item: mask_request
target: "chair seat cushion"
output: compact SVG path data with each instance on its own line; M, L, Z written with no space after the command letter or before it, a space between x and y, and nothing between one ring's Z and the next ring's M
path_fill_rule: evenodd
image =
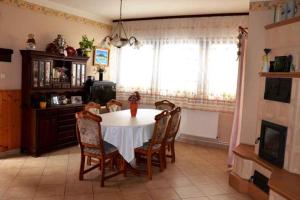
M146 151L149 147L150 143L150 141L143 143L143 146L136 148L138 149L142 149ZM159 144L157 144L153 146L152 149L155 150L159 149L161 145Z
M106 155L116 151L118 151L118 149L113 145L109 143L104 141L104 150ZM100 155L100 149L91 147L85 147L83 151L86 153L94 154L99 155Z

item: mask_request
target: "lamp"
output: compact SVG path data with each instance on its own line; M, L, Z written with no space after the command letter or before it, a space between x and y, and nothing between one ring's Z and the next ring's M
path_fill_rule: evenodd
M113 35L107 36L105 37L102 42L108 46L112 45L118 48L120 48L128 44L133 47L138 49L141 45L140 41L138 41L136 37L132 36L128 38L123 25L122 16L122 0L120 0L120 16L115 29L112 34ZM124 35L124 37L121 36Z

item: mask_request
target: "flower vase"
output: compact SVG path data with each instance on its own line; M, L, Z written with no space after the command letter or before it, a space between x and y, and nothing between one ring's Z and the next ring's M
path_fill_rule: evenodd
M103 81L103 72L99 72L99 81Z
M137 112L138 108L138 103L136 102L130 102L130 107L131 117L136 117Z

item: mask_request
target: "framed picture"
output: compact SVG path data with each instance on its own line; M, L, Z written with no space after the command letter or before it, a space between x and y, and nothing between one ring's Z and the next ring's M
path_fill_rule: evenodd
M80 96L71 96L71 104L82 104L82 97Z
M95 65L108 66L109 64L109 49L103 48L96 48L94 51L94 61L93 65Z
M59 100L59 96L58 95L54 95L52 96L51 97L51 104L54 105L59 105L60 104Z

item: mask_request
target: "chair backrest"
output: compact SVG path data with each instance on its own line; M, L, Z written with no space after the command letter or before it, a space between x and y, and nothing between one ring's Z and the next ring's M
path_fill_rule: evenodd
M175 108L175 104L174 104L171 102L167 100L163 100L161 101L155 102L155 105L156 109L162 110L166 110L170 111L174 109Z
M114 99L111 99L108 103L107 101L106 107L108 111L109 112L113 112L120 111L122 108L122 104L121 102Z
M150 148L154 147L158 145L161 145L165 137L167 127L169 118L169 111L165 110L159 114L155 116L155 125L151 141L149 148L152 149Z
M86 147L91 147L100 149L100 152L104 155L104 144L101 132L101 127L100 122L101 124L102 119L101 117L92 113L88 111L83 111L81 112L77 112L76 115L76 128L77 138L81 148L81 150Z
M182 108L178 107L176 108L170 112L170 120L169 120L167 129L166 134L166 138L169 139L175 139L177 132L178 132L181 120L181 109Z
M88 102L90 103L86 104L84 110L88 111L94 114L96 114L96 115L101 113L101 105L94 102Z

